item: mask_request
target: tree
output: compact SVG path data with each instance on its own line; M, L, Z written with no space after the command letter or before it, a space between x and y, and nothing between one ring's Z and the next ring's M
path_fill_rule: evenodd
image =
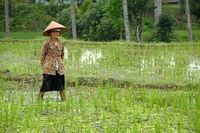
M67 33L66 31L63 36L65 36L67 38L72 38L72 27L71 23L72 23L71 19L71 15L70 6L68 4L67 6L69 6L69 7L66 7L66 9L64 9L60 12L58 14L57 19L58 17L57 21L62 24L65 24L66 25L68 30L67 29Z
M152 5L152 1L146 0L129 0L129 4L128 2L129 8L129 12L131 20L133 23L133 25L135 28L136 41L139 42L140 42L141 35L143 30L143 25L145 16L150 13L151 13L152 9L153 9Z
M36 0L29 0L29 4L35 4Z
M197 18L198 19L200 19L200 0L192 0L190 1L190 5L191 9L190 7L191 13L191 14Z
M123 8L124 18L125 32L126 36L126 40L130 42L131 38L130 40L130 33L129 26L129 22L128 11L127 0L123 0Z
M129 22L131 22L129 29L130 28L134 27L135 28L134 32L135 30L136 41L139 42L140 42L141 35L143 30L143 25L145 16L146 16L152 13L153 9L154 9L152 3L153 5L152 1L146 0L128 0L127 2L128 8L127 6L129 18ZM122 0L110 0L109 3L110 5L108 9L109 14L111 18L114 23L115 27L118 26L122 27L121 16L123 16L119 13L120 11L123 12L124 6L123 8L124 3L124 1L122 6L121 1ZM120 30L122 31L123 29L121 28ZM125 23L124 24L125 26Z
M193 41L192 32L192 27L191 22L190 11L189 4L189 0L185 0L185 10L187 11L185 11L187 19L187 23L188 37L188 41L191 42Z
M80 39L95 41L105 41L116 40L119 38L119 34L113 26L113 23L109 17L108 13L106 9L107 3L108 5L108 0L98 0L100 1L96 1L96 3L91 3L88 7L86 11L83 15L79 15L77 19L77 29Z
M80 3L83 3L79 6L75 6L75 9L76 13L81 14L79 15L83 15L87 10L88 6L92 3L91 0L83 0L85 1Z
M106 5L106 9L110 18L111 18L111 20L116 31L120 33L119 36L120 34L120 40L122 40L123 36L124 25L123 10L123 6L121 0L110 0L108 4Z
M44 6L46 5L40 5L32 4L28 6L25 5L21 6L15 10L17 13L18 14L13 14L16 16L11 19L11 30L14 31L35 31L40 32L42 28L43 30L45 27L53 18L46 13Z
M154 0L154 5L155 7L154 11L155 25L158 23L160 15L161 15L162 11L162 0Z
M165 42L169 42L171 41L172 33L173 29L172 28L174 23L172 22L174 22L172 18L169 14L161 14L159 18L159 20L156 26L157 31L156 32L156 36L158 40L158 41Z
M71 16L72 20L72 29L73 39L77 39L76 26L76 16L74 8L74 0L70 0Z
M8 37L10 33L9 26L9 0L5 0L5 24L6 30L5 34L6 32L6 37Z

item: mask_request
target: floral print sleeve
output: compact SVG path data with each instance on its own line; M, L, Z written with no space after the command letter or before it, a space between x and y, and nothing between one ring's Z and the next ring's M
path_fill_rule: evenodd
M46 55L47 51L48 43L48 41L45 41L42 46L40 53L40 62L41 66L43 66Z

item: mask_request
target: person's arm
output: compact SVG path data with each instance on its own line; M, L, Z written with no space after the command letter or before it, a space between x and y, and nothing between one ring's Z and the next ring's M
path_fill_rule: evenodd
M64 43L62 43L62 48L61 55L61 59L64 60Z
M42 46L40 53L40 63L42 67L47 53L47 43L48 45L47 41L45 41Z

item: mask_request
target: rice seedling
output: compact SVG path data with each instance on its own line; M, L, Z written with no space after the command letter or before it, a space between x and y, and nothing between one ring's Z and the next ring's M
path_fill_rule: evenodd
M132 44L128 46L126 44L114 43L98 45L88 44L66 44L65 46L66 52L65 56L66 78L66 94L67 98L66 102L60 102L58 93L51 92L46 94L43 101L37 99L37 94L41 84L41 75L42 73L39 62L39 53L41 46L41 42L12 43L0 44L0 55L1 61L0 65L1 69L0 74L0 103L2 107L0 110L0 132L96 132L185 132L200 132L200 112L200 97L199 78L200 60L199 45L195 44L191 45L178 43L179 44L141 44L143 45Z

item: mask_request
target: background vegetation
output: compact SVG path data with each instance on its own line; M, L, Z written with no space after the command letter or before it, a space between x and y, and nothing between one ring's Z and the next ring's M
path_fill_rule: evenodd
M77 33L78 39L96 41L105 41L122 40L125 38L124 31L123 17L122 2L119 0L118 1L114 0L100 0L93 2L90 0L86 0L84 1L77 1L75 8L76 13ZM11 32L35 32L36 35L32 37L40 37L42 32L52 19L67 26L68 32L63 36L68 39L72 38L70 6L68 3L55 3L50 1L49 4L45 4L35 3L32 1L25 0L23 1L11 0L9 5L10 17L10 28ZM154 11L153 1L146 2L142 0L135 4L131 4L135 1L133 0L128 3L129 7L130 21L131 37L134 42L136 39L136 26L138 26L141 31L141 41L145 42L154 41L162 41L156 38L154 23ZM170 41L188 41L185 37L186 25L186 19L184 9L184 5L180 4L162 4L162 13L167 15L174 19L169 22L173 21L173 24L171 28L172 35ZM195 0L191 2L192 24L193 27L194 41L199 41L200 32L199 11L199 0ZM0 26L0 39L5 37L3 32L5 31L4 25L5 21L4 14L4 4L2 0L0 4L0 21ZM16 36L11 36L15 34L11 34L10 38L16 38ZM32 38L27 36L26 36L23 38Z

